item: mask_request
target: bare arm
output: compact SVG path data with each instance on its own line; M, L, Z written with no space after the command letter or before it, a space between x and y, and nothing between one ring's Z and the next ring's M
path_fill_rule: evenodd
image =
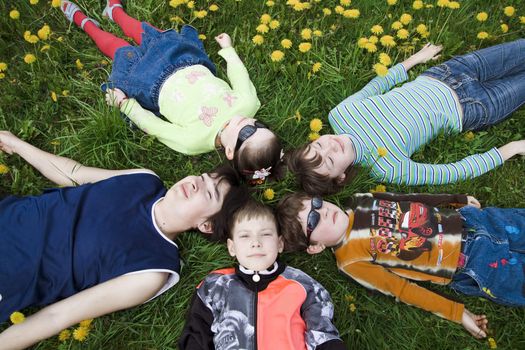
M414 66L421 63L425 63L430 60L436 60L441 56L437 54L442 50L442 45L434 45L428 42L422 49L404 61L402 63L406 71L410 70Z
M9 154L17 154L34 167L47 178L58 185L65 186L94 182L106 179L117 175L121 175L136 172L145 172L154 173L149 170L143 169L111 170L84 166L80 163L71 159L46 152L20 139L8 131L0 131L0 150Z
M525 155L525 140L521 140L519 141L514 141L507 144L503 146L498 149L504 161L505 161L512 157L516 155Z
M48 338L73 325L83 320L94 318L113 312L141 304L155 295L165 283L167 277L166 273L150 272L121 276L83 291L63 300L46 307L28 318L22 323L10 327L0 334L0 350L24 349L39 341Z

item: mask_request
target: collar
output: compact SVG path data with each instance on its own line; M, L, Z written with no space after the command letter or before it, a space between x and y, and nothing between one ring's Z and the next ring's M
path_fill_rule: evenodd
M244 283L250 290L257 291L262 291L285 270L286 265L282 263L277 260L269 269L262 271L255 271L247 269L241 265L237 265L235 269L237 275Z
M223 124L216 135L215 142L215 147L218 149L222 149L223 147L221 143L221 136L224 129L229 125L230 119Z

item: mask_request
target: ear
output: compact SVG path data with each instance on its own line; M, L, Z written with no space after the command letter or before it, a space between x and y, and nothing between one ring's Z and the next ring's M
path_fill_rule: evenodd
M344 173L340 175L339 175L336 180L337 184L342 184L346 178L346 174Z
M309 245L306 251L308 254L312 255L321 253L325 248L324 244L317 244L313 245Z
M229 237L227 240L227 245L228 251L230 255L230 256L234 257L235 255L235 250L234 243Z
M284 243L282 237L283 236L279 236L278 252L281 253L283 252L284 248Z
M211 221L208 220L204 222L197 225L197 229L201 232L206 234L210 234L213 233L213 226L211 222Z
M234 155L234 151L232 147L230 146L226 146L224 150L225 152L226 158L231 161L232 160L233 160Z

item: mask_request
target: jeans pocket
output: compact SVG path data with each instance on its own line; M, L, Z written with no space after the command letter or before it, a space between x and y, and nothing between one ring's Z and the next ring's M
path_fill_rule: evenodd
M422 75L428 75L432 77L441 81L445 81L451 74L451 71L449 67L445 64L440 64L438 65L430 68L425 71Z
M459 100L463 110L463 131L472 130L476 130L481 129L489 125L488 120L488 111L485 105L480 101L475 99L469 98Z

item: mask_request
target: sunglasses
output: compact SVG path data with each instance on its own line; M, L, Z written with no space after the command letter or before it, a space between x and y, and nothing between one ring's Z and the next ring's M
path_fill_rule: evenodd
M235 153L240 148L243 142L244 142L256 132L258 128L263 128L267 129L267 126L261 122L255 120L254 125L244 125L239 132L237 142L235 148Z
M319 223L320 219L320 215L318 211L322 206L323 205L323 201L321 197L316 196L311 198L311 209L308 214L307 219L306 231L308 244L310 244L310 238L312 233L315 229Z

